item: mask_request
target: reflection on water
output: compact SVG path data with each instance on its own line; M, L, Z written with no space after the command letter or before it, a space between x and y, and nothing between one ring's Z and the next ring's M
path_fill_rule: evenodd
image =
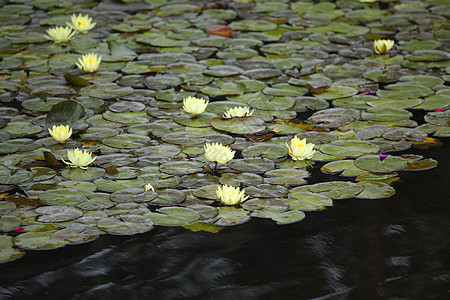
M441 149L427 150L426 155L437 159L441 163L438 168L420 173L406 172L401 174L402 182L395 182L396 195L386 200L337 200L334 207L322 212L309 213L304 221L293 225L279 226L270 221L255 219L246 224L223 230L217 234L187 231L181 228L160 227L149 233L131 237L105 236L91 243L44 252L31 251L22 259L1 266L0 299L298 299L444 299L450 297L450 243L448 236L450 228L448 194L449 161L446 157L448 145Z

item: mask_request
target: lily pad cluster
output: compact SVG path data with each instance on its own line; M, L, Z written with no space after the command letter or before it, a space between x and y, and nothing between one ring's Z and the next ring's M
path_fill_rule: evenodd
M426 0L422 6L402 0L367 3L352 0L324 1L224 1L212 4L207 1L134 0L91 2L72 0L68 1L4 1L0 8L2 22L0 33L0 196L0 263L20 258L28 249L52 249L91 241L104 234L129 235L146 232L157 226L185 226L190 229L217 232L219 227L243 224L253 218L267 218L281 225L301 221L311 211L323 210L343 199L384 199L396 193L392 184L403 172L431 169L439 164L433 158L407 152L413 146L423 149L439 145L439 139L450 136L449 123L450 90L448 86L450 62L447 50L449 31L447 20L448 2L436 0ZM89 13L97 24L92 30L65 44L52 44L43 35L50 26L63 26L71 14L83 11ZM220 143L237 152L232 160L212 171L207 168L204 150L205 143ZM96 153L97 159L87 170L71 169L60 163L68 148L77 147ZM244 188L249 199L237 206L220 206L215 190L220 184ZM310 160L293 161L288 155L286 144L295 136L315 145L315 152ZM96 73L85 74L75 66L80 55L93 52L102 56L102 65ZM183 112L183 98L200 97L209 101L206 111L193 117ZM64 146L49 137L47 127L69 123L74 133ZM374 53L372 42L377 39L395 40L395 47L383 55ZM224 118L222 113L236 106L252 109L252 116ZM318 176L310 177L320 170L326 176ZM150 183L156 191L143 188ZM341 180L332 180L337 173Z

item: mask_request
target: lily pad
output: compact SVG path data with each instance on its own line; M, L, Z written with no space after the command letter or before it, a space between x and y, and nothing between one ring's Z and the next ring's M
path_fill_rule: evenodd
M39 216L37 219L37 221L45 223L62 222L70 221L78 218L83 215L83 211L79 209L69 206L60 205L58 206L45 206L35 209L35 211Z
M356 159L354 163L360 169L372 172L379 173L387 173L402 169L408 164L408 160L397 156L390 155L383 159L382 159L377 155L365 155L367 156L362 156Z
M323 210L328 206L332 206L333 202L331 198L325 195L317 193L305 192L298 192L294 193L290 193L287 200L289 204L289 208L292 209L304 211L310 211Z
M382 199L387 198L395 194L395 189L389 185L387 184L376 182L359 182L358 184L362 186L363 187L363 191L354 197L361 199Z
M211 124L215 129L227 132L238 134L250 134L258 132L264 130L266 127L263 125L264 121L256 117L250 116L251 117L225 119L220 117L216 117L211 120Z
M214 222L215 225L226 226L232 226L242 224L246 222L251 218L248 212L245 210L241 208L231 207L220 207L219 209L219 213L217 217L218 220Z
M157 225L170 226L183 226L188 225L199 220L200 216L195 210L189 208L181 207L164 207L156 210L159 213L148 213L145 215L153 220Z
M101 219L97 222L97 227L102 230L106 232L111 234L122 235L133 235L139 233L143 233L152 230L154 226L154 222L149 218L145 216L139 215L126 214L124 215L118 215L114 217L105 218Z
M21 248L25 249L42 250L46 250L59 248L65 246L67 243L67 241L55 238L52 238L54 231L46 231L42 232L29 232L21 234L15 237L15 245Z

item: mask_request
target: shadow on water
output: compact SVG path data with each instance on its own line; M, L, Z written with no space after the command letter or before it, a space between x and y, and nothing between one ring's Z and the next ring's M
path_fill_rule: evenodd
M397 192L393 197L383 200L343 200L335 202L335 206L321 212L309 213L304 221L283 227L262 219L253 219L246 224L223 230L216 234L201 232L194 233L181 228L158 227L152 232L132 237L104 236L91 243L44 252L31 250L22 259L1 266L1 278L0 299L282 299L445 299L450 297L450 257L448 233L450 229L448 181L450 164L447 155L449 146L447 142L443 148L427 150L426 155L441 162L438 168L418 173L408 172L401 173L401 181L394 183Z

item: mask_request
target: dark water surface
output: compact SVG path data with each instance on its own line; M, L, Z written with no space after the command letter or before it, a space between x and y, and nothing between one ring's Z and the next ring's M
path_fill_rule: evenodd
M21 259L1 266L0 299L446 299L450 298L450 258L449 177L448 140L443 148L416 152L440 161L439 168L421 172L401 172L401 181L393 184L397 191L393 197L383 200L340 200L325 211L309 213L304 221L290 225L280 226L271 221L255 218L246 224L225 229L216 234L204 232L192 232L181 228L159 227L148 233L130 237L116 236L104 236L91 243L48 251L30 251Z

